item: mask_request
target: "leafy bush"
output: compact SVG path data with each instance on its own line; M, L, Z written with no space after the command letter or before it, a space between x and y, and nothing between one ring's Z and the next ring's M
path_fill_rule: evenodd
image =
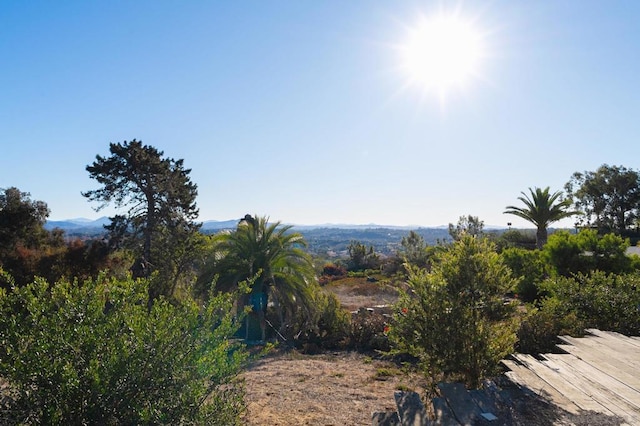
M161 297L148 306L148 283L144 281L106 279L102 277L82 284L61 282L52 285L41 279L21 288L0 292L0 376L8 382L10 390L10 404L0 415L0 423L75 424L239 424L239 417L243 410L243 386L235 379L247 353L229 339L238 326L232 315L231 295L213 297L206 305L200 307L192 300L173 305Z
M560 277L544 281L540 286L549 294L540 303L538 308L532 307L522 323L518 335L519 340L517 350L526 353L540 353L554 350L556 336L566 334L577 336L583 334L586 327L614 331L629 335L638 335L640 331L640 274L615 275L598 272L594 272L588 275L579 274L572 278Z
M555 346L558 342L557 336L562 335L566 335L579 336L584 334L584 323L578 319L577 315L569 309L557 299L553 298L548 298L543 301L540 307L530 306L525 316L521 322L517 335L516 351L521 353L536 354L554 352L557 350Z
M356 350L366 352L377 350L386 351L390 350L389 340L387 336L389 320L380 312L372 312L363 308L352 315L351 322L351 327L349 335L349 346Z
M549 263L559 275L568 277L578 273L587 273L596 270L617 274L631 272L634 265L631 258L626 255L626 250L629 245L629 240L613 234L598 235L595 230L586 229L575 235L565 231L559 231L551 235L543 250L547 257Z
M347 274L347 269L339 265L332 263L327 263L323 268L319 280L319 284L323 286L334 280L344 278Z
M550 298L557 299L564 309L575 314L584 324L588 328L596 328L636 335L640 334L640 273L620 275L608 274L598 271L588 275L579 274L571 278L562 277L545 281L542 285L550 294Z
M313 326L309 328L307 319L300 313L297 318L297 321L290 330L289 334L287 338L293 341L296 347L306 352L316 352L322 349L335 349L344 347L347 339L350 326L349 314L344 310L335 294L322 291L317 294L317 315L314 319Z
M538 299L539 295L539 291L538 287L541 282L548 277L548 267L542 252L538 250L529 250L515 247L511 247L503 250L501 254L503 261L512 271L514 276L520 277L516 288L516 292L521 300L525 302L532 302Z
M389 335L396 352L409 354L419 359L429 375L435 377L443 373L457 379L465 380L472 387L476 387L482 378L495 372L501 359L512 351L516 339L515 330L514 305L504 306L502 296L516 285L516 281L511 276L511 271L506 267L490 242L485 239L464 235L433 261L431 273L423 269L413 268L410 272L408 284L409 290L401 294Z
M333 263L329 263L324 266L322 271L322 275L324 275L332 277L336 277L340 278L346 276L347 273L346 268L342 267L344 266L337 265Z

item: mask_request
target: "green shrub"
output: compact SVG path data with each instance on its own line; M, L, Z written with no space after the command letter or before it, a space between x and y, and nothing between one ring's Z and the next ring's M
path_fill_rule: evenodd
M351 321L351 326L349 336L349 344L350 348L363 352L378 351L386 351L390 350L389 340L387 336L388 326L389 321L381 312L372 312L362 307L358 312L352 314Z
M521 323L517 334L518 340L516 347L516 351L522 353L535 354L555 352L558 341L557 335L566 335L579 336L584 334L584 324L571 309L554 298L547 298L542 303L540 307L529 306L529 309Z
M521 324L518 336L517 351L525 353L540 353L553 351L556 341L556 336L566 334L577 336L584 334L585 328L595 328L623 333L629 335L640 335L640 277L638 273L622 275L615 275L597 271L587 275L579 274L571 278L559 277L545 281L540 285L549 295L541 300L538 307L531 307Z
M575 313L578 319L582 321L587 328L596 328L636 335L640 334L640 274L636 273L632 274L616 275L597 271L587 275L579 274L571 278L561 277L545 281L541 286L550 293L550 298L557 299L566 311Z
M451 378L464 380L472 387L477 386L482 378L495 372L502 358L512 352L515 341L516 322L513 305L503 305L503 295L515 287L516 281L511 276L511 271L502 262L493 245L485 239L468 236L464 236L434 260L431 272L415 268L411 269L408 282L409 290L401 294L389 335L397 353L409 353L420 360L428 375L438 377L443 373Z
M1 414L0 424L213 424L228 425L238 424L243 409L243 386L235 379L246 357L245 351L229 339L238 327L232 315L232 295L212 297L206 305L198 306L193 300L172 304L161 298L148 307L148 283L144 281L106 279L102 277L82 284L62 282L52 284L38 280L22 288L13 288L0 294L0 376L8 382L11 395L9 405Z
M511 247L503 250L501 254L503 261L512 271L514 276L520 277L520 279L515 290L521 300L525 302L532 302L538 299L539 295L539 291L538 287L541 282L548 277L548 267L542 252L538 250L531 250L515 247Z
M309 323L301 314L296 318L297 320L289 331L287 338L293 341L296 347L306 352L316 352L322 349L340 349L345 346L350 326L349 315L342 307L336 295L329 292L319 291L316 297L316 315L310 328Z
M584 274L597 270L617 274L632 272L634 265L630 256L626 256L626 250L629 245L629 240L617 235L612 234L598 235L595 230L586 229L577 234L571 234L566 231L558 231L551 235L543 250L550 265L558 275L569 277L578 273Z

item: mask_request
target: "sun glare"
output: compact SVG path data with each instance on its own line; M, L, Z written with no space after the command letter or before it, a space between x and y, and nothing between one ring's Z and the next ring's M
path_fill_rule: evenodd
M462 88L474 77L478 75L480 62L483 54L483 47L481 34L473 27L472 23L463 19L457 15L450 15L440 14L429 18L423 17L417 25L409 30L408 40L400 48L402 59L402 66L409 79L409 85L417 87L426 92L434 92L443 97L449 90Z

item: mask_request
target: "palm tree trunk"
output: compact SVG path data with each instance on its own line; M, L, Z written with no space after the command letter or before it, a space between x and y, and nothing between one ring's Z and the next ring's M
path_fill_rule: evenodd
M546 244L548 236L547 228L545 227L538 227L536 234L536 245L537 249L542 249L545 244Z

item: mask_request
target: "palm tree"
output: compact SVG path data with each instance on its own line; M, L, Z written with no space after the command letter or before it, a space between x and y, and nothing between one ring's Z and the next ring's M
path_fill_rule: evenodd
M225 291L233 290L239 282L246 281L252 282L250 294L242 301L242 305L252 305L252 316L247 318L245 337L249 336L249 323L251 319L260 321L263 341L265 336L265 321L264 314L270 297L278 314L282 329L295 314L301 312L304 318L311 318L314 312L317 283L311 257L302 248L307 246L301 234L290 231L292 227L283 225L278 221L269 225L267 217L254 217L247 215L239 222L236 231L218 234L214 239L214 259L208 273L204 275L204 279L210 279L214 274L218 276L217 289Z
M552 223L579 213L578 212L566 210L571 206L571 200L567 199L562 200L562 191L557 191L552 194L549 193L549 187L542 189L536 187L535 191L529 188L531 197L527 196L524 192L521 192L522 196L517 198L524 203L525 207L507 206L504 214L512 214L522 218L530 222L535 225L537 229L536 236L536 245L538 249L542 248L546 242L548 236L547 227Z

